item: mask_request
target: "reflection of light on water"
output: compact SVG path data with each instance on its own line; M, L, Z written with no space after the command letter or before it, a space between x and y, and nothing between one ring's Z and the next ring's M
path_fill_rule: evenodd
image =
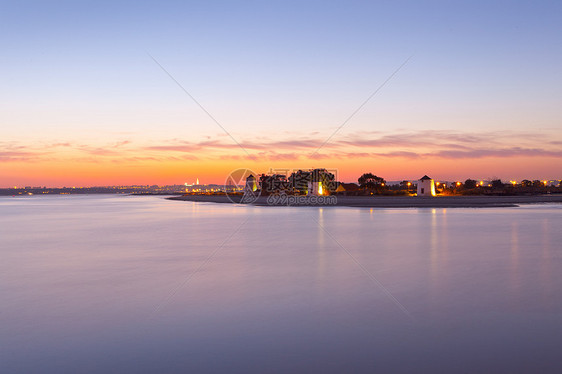
M512 223L511 238L511 254L512 270L516 270L518 266L519 262L519 246L518 229L518 225L517 221Z
M548 263L551 258L550 253L550 221L547 217L542 220L542 258L546 262Z
M449 235L448 224L447 209L442 209L442 219L440 225L441 229L439 235L441 239L441 245L442 265L448 265L449 246L448 233Z
M325 243L326 237L325 239L326 234L322 228L327 229L324 225L324 212L323 208L319 208L318 211L318 217L317 215L318 224L316 224L317 228L318 238L318 244L320 247L322 253L324 250Z
M431 261L432 275L438 267L438 255L437 232L437 225L436 208L431 210L430 233L430 259Z
M326 240L331 240L326 238L327 235L322 228L323 227L327 230L329 229L324 226L324 212L323 208L319 208L317 217L318 223L312 221L311 223L315 226L311 226L312 228L316 226L317 235L316 258L316 278L319 284L323 284L326 278L330 276L328 249L326 244Z
M557 362L562 267L559 259L562 234L558 227L562 205L546 215L536 207L517 209L415 209L409 210L336 208L279 208L176 202L147 197L97 197L93 198L67 197L54 200L42 200L29 210L30 200L0 209L0 256L3 260L2 321L12 334L3 334L3 345L13 347L6 372L14 372L29 361L27 372L39 371L35 363L61 362L47 371L76 371L79 363L64 366L68 340L76 343L71 352L78 358L90 357L94 346L106 372L124 363L115 347L146 353L138 356L138 367L123 367L126 372L152 365L156 357L166 357L174 367L185 366L188 373L201 371L185 353L211 360L215 354L250 363L265 356L259 367L266 368L273 361L283 363L288 353L307 365L321 365L317 371L345 368L350 360L372 362L372 351L416 354L429 340L438 345L427 353L426 360L445 366L444 372L454 372L460 363L468 364L492 355L502 362ZM404 325L404 318L314 220L318 221L412 312L418 325ZM131 318L149 313L177 287L178 291L154 319ZM412 366L395 370L395 361L381 365L381 372L412 372ZM335 367L316 359L333 347ZM202 263L203 267L188 283L182 284ZM231 351L244 337L244 348ZM232 370L230 365L222 365L216 372ZM505 367L494 366L490 372L504 372ZM225 242L208 263L203 261ZM236 228L248 217L252 217L236 232ZM49 353L54 359L43 362ZM482 344L475 349L476 338ZM292 365L279 371L291 371Z
M552 264L551 252L550 231L550 222L549 218L544 218L542 221L542 242L541 261L539 275L541 282L541 287L543 300L545 304L549 304L553 301L551 300L552 290L551 268Z
M436 209L432 209L431 214L429 220L429 249L429 264L428 269L429 273L429 277L431 285L429 291L430 297L433 302L438 302L440 294L439 287L439 270L440 272L439 260L437 244Z
M511 230L510 263L511 261L510 282L511 290L510 294L513 295L516 302L519 298L519 281L520 283L519 274L519 265L520 267L519 258L519 231L518 222L512 222Z
M435 302L439 303L441 294L446 291L448 283L448 254L449 250L448 245L447 218L446 209L438 210L433 208L431 211L429 239L429 256L430 260L429 267L431 283L431 288L430 293ZM441 217L440 221L438 217Z

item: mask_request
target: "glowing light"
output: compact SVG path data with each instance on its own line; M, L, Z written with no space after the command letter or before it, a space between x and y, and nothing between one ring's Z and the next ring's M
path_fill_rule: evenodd
M461 182L456 182L456 185L459 186L461 185Z
M323 194L323 191L322 182L318 182L318 194L321 195Z

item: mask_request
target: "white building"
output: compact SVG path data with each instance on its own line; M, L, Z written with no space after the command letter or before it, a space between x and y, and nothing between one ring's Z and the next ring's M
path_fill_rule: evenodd
M244 193L251 193L253 194L257 189L257 185L256 178L252 175L250 174L246 179L246 183L244 189Z
M434 196L436 195L435 190L435 185L434 180L429 177L425 175L418 181L417 188L417 196Z
M255 202L260 195L260 191L259 193L256 179L253 175L249 175L246 179L246 182L243 191L244 193L240 201L240 203L244 204L251 203Z
M316 182L308 182L308 195L314 195L318 196L326 194L322 183L323 182L320 181Z

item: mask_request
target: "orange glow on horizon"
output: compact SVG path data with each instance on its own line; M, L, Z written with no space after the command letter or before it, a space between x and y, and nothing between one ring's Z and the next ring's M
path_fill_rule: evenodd
M168 184L195 184L197 177L201 184L222 184L233 170L247 168L257 175L275 169L290 170L324 168L337 171L336 180L355 183L362 173L373 173L389 181L417 180L424 175L429 175L437 181L463 181L469 178L479 181L479 185L498 178L506 181L527 179L545 181L559 179L562 174L562 153L554 142L544 143L541 139L558 139L558 134L539 134L530 138L525 133L507 132L503 135L495 132L480 132L466 133L455 131L419 130L420 131L376 132L359 131L342 134L326 143L322 143L329 134L286 133L235 134L238 141L234 142L223 134L204 137L193 135L186 139L162 137L148 138L139 133L116 138L103 136L71 139L52 139L30 137L4 142L6 150L0 153L0 187L18 185L79 186ZM465 138L478 140L466 145Z
M420 158L414 159L394 157L340 159L335 156L320 160L305 159L280 161L238 159L234 158L216 159L156 161L129 161L116 158L87 161L70 159L54 161L42 160L34 162L2 162L2 188L27 185L40 186L93 186L116 185L163 185L193 183L198 178L202 184L223 184L231 171L241 168L248 168L257 174L266 173L271 169L309 169L321 167L337 170L337 180L347 182L357 182L357 178L364 173L371 172L383 177L388 181L407 180L416 180L425 174L437 177L441 180L460 180L479 178L479 184L484 184L480 178L489 179L496 177L506 180L515 179L545 180L556 179L561 174L559 158L493 158L471 159Z

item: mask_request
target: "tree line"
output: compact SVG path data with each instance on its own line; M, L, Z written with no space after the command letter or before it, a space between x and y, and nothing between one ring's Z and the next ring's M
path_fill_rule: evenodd
M462 182L444 183L436 182L436 193L446 195L509 195L532 194L557 193L562 193L562 182L560 181L555 185L551 185L546 181L525 179L520 182L511 181L505 182L498 178L485 182L469 178ZM412 182L405 180L395 185L389 186L384 178L371 173L364 173L358 178L359 194L365 194L394 195L410 195L415 194L417 187L417 182Z

